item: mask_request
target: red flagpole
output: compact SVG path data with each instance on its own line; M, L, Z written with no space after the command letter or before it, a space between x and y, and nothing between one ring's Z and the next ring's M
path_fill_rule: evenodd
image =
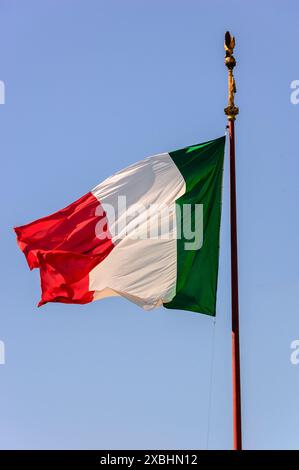
M238 261L237 238L237 220L236 197L236 182L235 159L235 119L239 111L234 102L234 96L236 89L233 73L233 69L236 64L233 54L235 43L234 39L228 31L225 36L225 48L226 52L225 63L228 69L228 89L229 93L228 100L228 106L224 109L228 119L229 139L230 177L230 218L231 240L231 292L232 314L232 381L233 403L233 446L234 450L242 450L242 430L241 407L241 388L240 365L239 330L239 309L238 286Z

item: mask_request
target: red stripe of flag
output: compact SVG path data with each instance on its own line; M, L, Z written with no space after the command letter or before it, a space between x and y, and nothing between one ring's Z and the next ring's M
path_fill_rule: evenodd
M94 292L89 290L89 272L109 254L114 246L109 232L106 214L103 210L99 210L100 203L90 192L65 208L53 214L35 221L29 224L15 228L18 244L25 255L30 269L40 268L42 294L39 306L49 302L80 303L87 303L92 301ZM103 231L99 239L96 235L96 226L98 222Z

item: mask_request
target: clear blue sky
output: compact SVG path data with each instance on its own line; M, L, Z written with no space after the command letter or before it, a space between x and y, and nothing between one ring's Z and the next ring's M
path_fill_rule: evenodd
M290 364L290 342L299 338L298 187L299 158L298 153L299 107L290 103L290 82L298 78L298 1L286 1L112 0L108 1L2 0L0 7L0 79L6 83L6 104L0 107L1 198L2 228L0 336L6 347L6 364L0 367L0 448L53 448L165 448L232 448L228 176L226 160L225 172L217 319L188 312L162 309L147 313L123 299L108 299L84 306L49 304L38 310L39 288L38 272L29 272L23 256L16 245L12 228L53 212L73 201L112 173L148 155L178 148L221 136L225 129L224 109L227 92L226 72L223 62L223 34L229 28L236 37L236 75L240 113L237 123L237 159L243 428L244 448L299 448L298 420L299 367ZM214 365L211 374L214 347Z

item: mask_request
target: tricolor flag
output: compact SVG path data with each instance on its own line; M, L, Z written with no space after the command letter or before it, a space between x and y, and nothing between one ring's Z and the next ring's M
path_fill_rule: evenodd
M77 303L83 304L109 296L122 296L148 310L161 305L167 308L181 309L215 315L218 266L223 164L225 136L215 140L174 151L149 157L111 176L75 202L53 214L15 229L19 246L25 255L30 269L40 268L42 294L39 306L49 302Z

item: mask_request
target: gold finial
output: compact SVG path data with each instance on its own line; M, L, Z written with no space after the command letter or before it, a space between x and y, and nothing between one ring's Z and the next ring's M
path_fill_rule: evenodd
M225 48L225 64L228 69L228 106L223 110L227 116L228 120L234 120L239 112L239 108L235 106L234 100L234 96L236 92L236 88L235 81L233 73L233 70L236 64L235 59L233 55L233 51L235 46L235 40L233 36L231 36L229 32L226 32L225 35L224 50Z

